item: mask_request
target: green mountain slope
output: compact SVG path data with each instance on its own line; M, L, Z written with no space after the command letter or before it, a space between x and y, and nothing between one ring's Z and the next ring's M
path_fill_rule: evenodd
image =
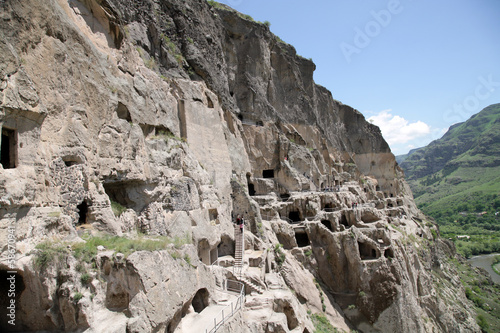
M494 104L484 109L465 122L453 125L443 137L432 142L427 146L411 152L401 163L411 187L418 205L425 213L436 219L443 234L452 238L460 233L472 236L471 240L456 243L465 255L487 252L500 251L500 215L494 215L500 208L500 104Z

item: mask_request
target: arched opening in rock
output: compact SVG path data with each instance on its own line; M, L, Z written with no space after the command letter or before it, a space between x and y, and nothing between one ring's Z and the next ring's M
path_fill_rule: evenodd
M131 122L132 120L130 113L128 109L123 103L119 102L118 103L116 110L116 111L118 118Z
M1 152L1 163L4 169L15 168L17 163L16 164L17 154L17 148L16 131L11 129L4 128L2 128L1 147L0 146Z
M349 227L349 223L348 223L346 215L343 213L342 212L340 219L340 224L345 226L347 228Z
M210 259L210 247L208 241L205 239L203 239L198 242L198 256L200 261L207 265L209 265L211 264Z
M229 235L225 234L224 233L221 237L221 241L218 245L218 256L220 257L228 255L233 255L235 250L235 242L231 239Z
M290 331L295 329L298 326L299 322L296 315L294 309L288 304L284 307L283 312L286 316L287 320L287 324L288 328Z
M217 208L213 208L208 210L209 215L209 219L210 221L216 223L214 224L219 224L218 221L218 212Z
M86 224L87 223L88 205L86 201L85 200L77 206L78 214L78 225Z
M64 162L67 167L70 167L74 165L82 164L83 162L81 158L77 156L73 155L67 155L62 157L63 162Z
M123 207L130 208L136 204L131 200L130 200L128 195L128 191L131 190L128 185L128 184L120 182L115 183L103 183L103 187L111 202L112 207L113 203L117 203Z
M203 289L199 289L193 298L192 304L195 311L198 313L202 312L209 304L209 293L207 289L205 288L201 288Z
M388 258L392 258L394 257L394 253L392 249L393 248L389 248L385 249L384 253L384 257Z
M333 207L332 203L324 203L322 210L327 211L331 211L329 212L333 211Z
M283 193L281 194L280 195L280 199L283 201L285 201L289 199L290 198L290 194L288 193Z
M250 196L254 196L256 193L254 184L250 183L248 183L248 188L249 194Z
M262 126L260 127L264 126L264 125L263 121L259 121L261 120L257 121L256 122L256 126Z
M121 283L117 282L108 281L106 295L105 305L109 310L114 311L120 312L128 308L130 300L130 296L126 289L125 289Z
M366 260L377 259L377 251L373 247L366 243L362 243L358 241L358 247L361 259L362 260Z
M300 222L302 219L299 211L290 211L288 215L288 218L293 222Z
M17 327L24 327L24 319L19 315L20 311L20 299L25 287L23 276L16 273L9 273L8 267L1 265L0 268L0 305L2 309L3 317L0 321L0 331L4 332L8 332ZM7 322L11 319L10 314L13 314L16 326L11 325ZM15 308L13 310L10 302L14 301ZM8 309L10 305L11 309Z
M380 191L381 189L379 185L376 186L376 191Z
M248 187L248 191L250 196L254 196L256 193L254 184L251 181L251 174L249 173L247 173L246 176Z
M392 208L394 207L392 203L393 202L388 202L387 205L387 207Z
M266 169L268 170L263 170L262 174L263 176L263 178L274 178L274 170L272 169Z
M321 222L325 227L331 231L333 231L331 221L327 220L321 220Z
M298 247L305 247L310 245L310 241L308 236L305 230L297 231L296 229L295 234L295 236Z

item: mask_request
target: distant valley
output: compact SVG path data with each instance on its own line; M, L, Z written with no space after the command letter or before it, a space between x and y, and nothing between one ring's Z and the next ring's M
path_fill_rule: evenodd
M412 150L406 155L397 156L397 161L403 169L414 195L417 204L422 211L436 220L444 237L451 238L455 241L459 252L466 256L500 251L500 217L497 213L500 209L500 104L495 104L487 107L464 122L453 125L443 137L430 143L428 146Z

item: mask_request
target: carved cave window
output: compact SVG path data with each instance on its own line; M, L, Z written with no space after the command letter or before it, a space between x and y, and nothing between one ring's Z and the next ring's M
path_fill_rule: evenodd
M4 128L2 128L1 147L1 163L4 169L14 168L16 167L17 147L17 134L15 130Z

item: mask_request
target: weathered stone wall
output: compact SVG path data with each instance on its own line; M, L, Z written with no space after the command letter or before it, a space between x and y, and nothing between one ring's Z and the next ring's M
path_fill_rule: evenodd
M413 201L407 184L378 128L366 122L361 113L333 99L331 93L313 82L314 63L297 55L293 47L279 41L266 26L241 17L236 11L212 8L206 1L52 0L6 1L2 5L0 33L0 126L8 132L13 154L0 170L0 238L7 239L8 225L16 225L18 267L27 287L20 297L21 330L102 330L103 326L117 332L173 332L191 311L192 300L200 289L210 294L210 302L215 303L215 277L208 266L222 255L233 255L234 234L233 219L239 214L245 218L245 248L248 258L243 261L246 290L268 289L266 297L251 299L244 316L238 316L228 326L239 332L314 331L306 309L323 314L340 329L426 332L438 328L445 331L478 329L465 306L452 308L466 320L461 324L445 313L454 306L438 299L432 286L432 276L409 239L428 249L433 236ZM88 236L103 233L134 238L141 232L152 238L162 236L185 240L187 244L158 251L139 251L129 256L102 250L84 266L92 275L91 286L81 282L82 268L72 255L40 272L33 263L40 242L67 245L85 241ZM6 266L7 246L2 245L2 272ZM227 270L225 278L236 278L235 271ZM429 319L425 324L419 315L425 312ZM121 214L112 211L117 206L124 208ZM235 259L220 259L230 265Z

